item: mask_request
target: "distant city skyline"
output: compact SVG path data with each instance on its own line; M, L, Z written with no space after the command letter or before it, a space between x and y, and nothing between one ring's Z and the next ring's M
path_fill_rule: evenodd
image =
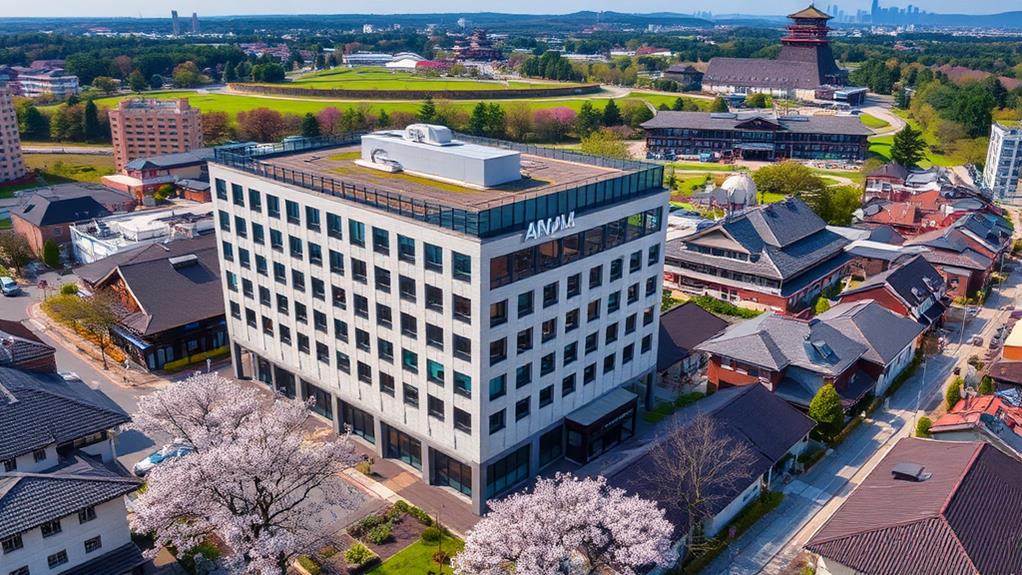
M365 5L325 0L299 0L282 3L278 0L223 0L213 3L190 0L150 0L145 2L117 0L94 0L84 5L76 0L53 0L43 3L6 2L0 9L0 17L124 17L169 18L172 9L183 15L196 12L201 16L286 14L335 14L362 13ZM736 0L725 4L712 0L690 0L680 3L675 0L639 0L623 4L616 0L561 0L553 3L545 0L517 0L513 3L486 5L487 10L495 12L550 14L575 12L585 10L600 10L626 12L668 12L687 13L708 11L727 14L773 15L804 7L808 0L784 0L780 2L765 3L759 0ZM942 13L986 14L1022 9L1017 0L978 0L964 4L959 0L918 0L914 2L880 2L885 7L904 8L911 4L923 11ZM386 14L434 12L475 12L481 8L476 0L440 0L426 4L419 0L392 0L386 4ZM871 0L851 0L837 3L846 13L870 9ZM818 6L826 10L832 0L821 0Z

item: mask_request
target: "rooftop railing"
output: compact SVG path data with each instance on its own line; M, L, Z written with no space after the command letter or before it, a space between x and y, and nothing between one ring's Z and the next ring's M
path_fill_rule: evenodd
M505 195L469 208L451 206L435 200L419 198L309 171L282 167L263 160L276 156L360 144L363 131L344 135L297 139L273 144L218 147L214 154L214 162L272 180L318 192L473 236L491 237L526 229L530 223L570 212L585 212L662 191L663 166L644 162L607 158L570 151L457 134L459 140L550 159L622 170L618 173L605 173L563 184L545 187L541 190Z

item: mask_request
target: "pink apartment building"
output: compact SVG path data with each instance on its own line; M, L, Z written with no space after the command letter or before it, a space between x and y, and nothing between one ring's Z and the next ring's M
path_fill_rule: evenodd
M120 102L119 107L109 110L109 115L116 170L120 173L132 159L194 150L202 147L203 143L200 114L199 110L191 107L186 99L172 100L132 99Z
M12 94L6 83L0 83L0 182L16 180L25 176L26 171L23 161L17 119L14 108Z

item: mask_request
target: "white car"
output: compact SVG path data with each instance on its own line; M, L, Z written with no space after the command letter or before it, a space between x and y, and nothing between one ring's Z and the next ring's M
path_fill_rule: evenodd
M0 292L5 296L18 296L21 292L21 288L13 278L7 277L0 277Z
M184 440L176 440L172 443L167 445L146 457L134 465L133 472L137 477L143 477L157 466L169 460L188 455L194 452L193 447Z

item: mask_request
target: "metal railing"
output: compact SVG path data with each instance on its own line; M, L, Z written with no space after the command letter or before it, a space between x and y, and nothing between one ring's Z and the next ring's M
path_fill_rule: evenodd
M459 134L457 138L463 141L520 152L528 155L619 170L618 174L602 174L535 191L503 196L469 208L455 208L441 203L303 170L282 167L261 160L275 156L358 144L365 131L340 135L297 139L279 143L215 148L214 162L265 178L362 204L433 225L480 237L490 237L524 229L532 222L572 211L584 212L661 191L663 178L663 166L645 162L607 158L571 151Z

